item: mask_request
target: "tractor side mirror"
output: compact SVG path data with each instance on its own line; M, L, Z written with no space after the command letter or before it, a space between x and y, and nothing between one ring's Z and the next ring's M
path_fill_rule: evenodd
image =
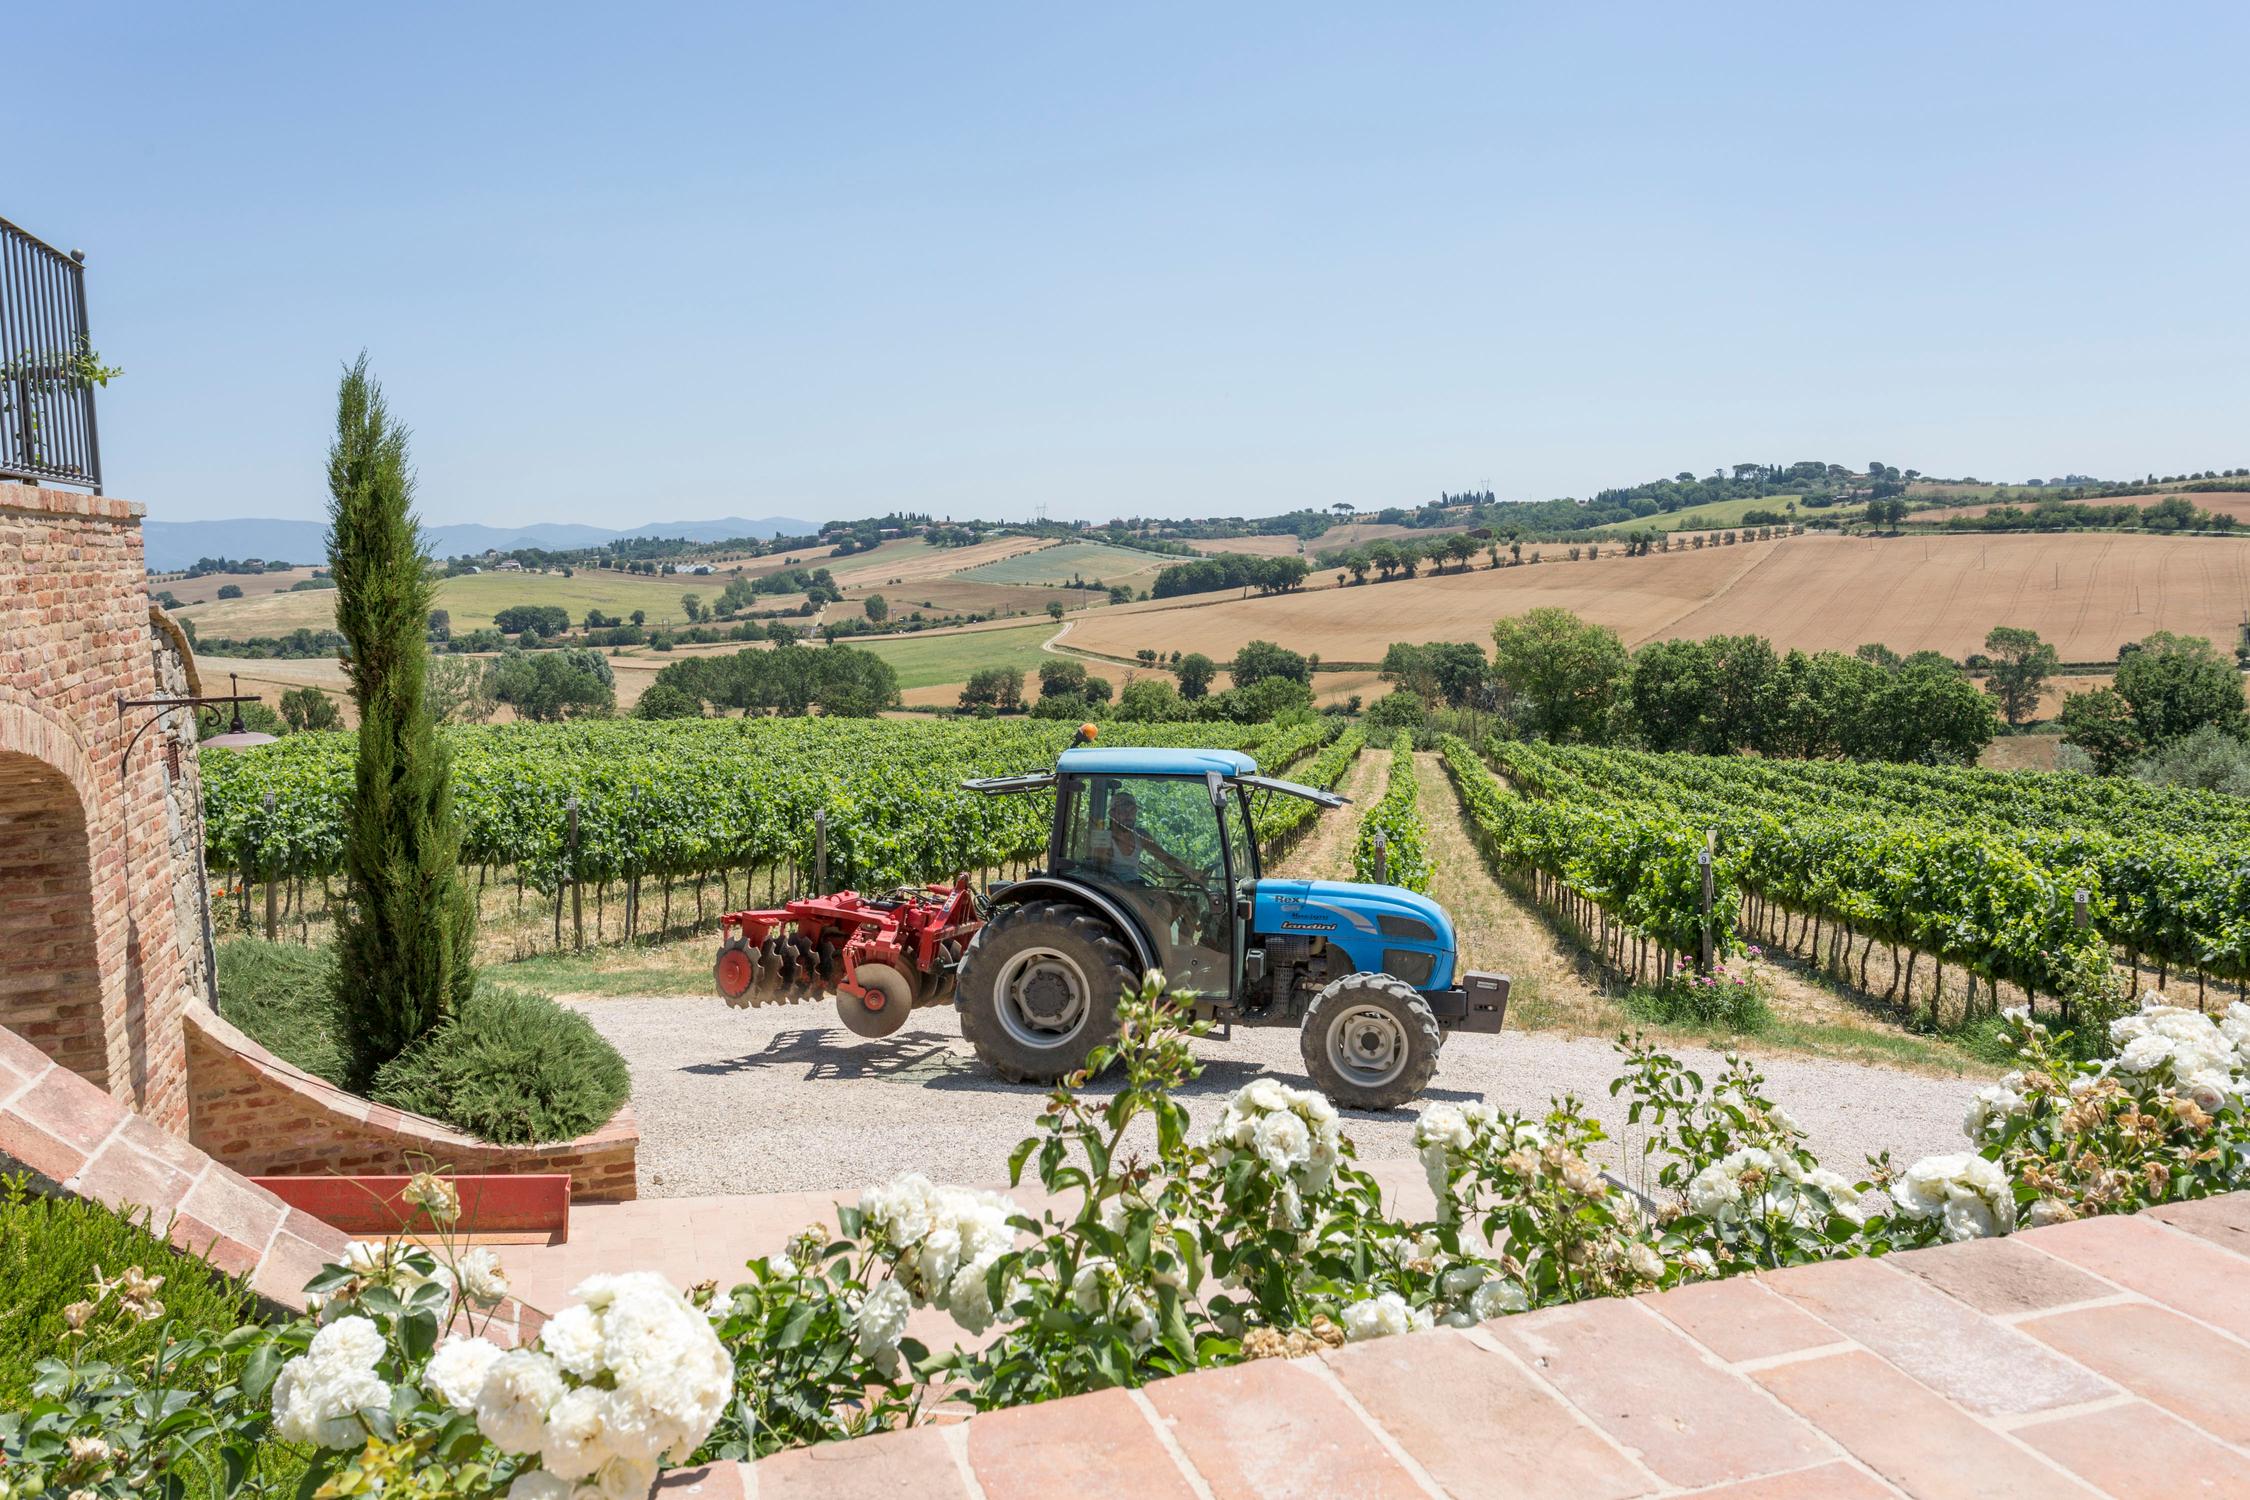
M1206 783L1211 804L1215 811L1223 809L1226 803L1223 773L1214 770L1206 772Z

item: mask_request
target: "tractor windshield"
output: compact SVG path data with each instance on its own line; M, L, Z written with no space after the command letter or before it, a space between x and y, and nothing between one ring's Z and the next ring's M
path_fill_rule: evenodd
M1198 778L1154 776L1090 776L1075 782L1067 799L1058 872L1113 893L1132 907L1156 942L1168 978L1178 988L1225 996L1231 988L1230 895L1227 888L1225 830L1205 782Z

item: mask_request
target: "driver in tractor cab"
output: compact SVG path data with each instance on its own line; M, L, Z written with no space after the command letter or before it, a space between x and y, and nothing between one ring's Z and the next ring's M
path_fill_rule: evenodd
M1148 888L1169 909L1172 925L1193 924L1196 915L1192 905L1181 893L1149 878L1151 865L1161 866L1186 883L1201 888L1205 876L1191 864L1171 854L1141 830L1138 823L1138 799L1130 791L1118 790L1109 798L1106 828L1109 867L1116 878Z
M1191 880L1200 880L1199 872L1147 838L1138 827L1138 800L1131 792L1118 791L1109 803L1108 831L1114 866L1120 876L1136 879L1141 877L1145 863L1152 860L1167 867L1175 874Z

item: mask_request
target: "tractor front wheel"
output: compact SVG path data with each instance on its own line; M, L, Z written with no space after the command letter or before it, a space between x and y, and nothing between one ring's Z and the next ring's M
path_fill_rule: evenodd
M1384 1111L1407 1104L1419 1095L1435 1073L1442 1033L1429 1003L1408 984L1389 974L1362 972L1338 978L1320 992L1306 1011L1300 1035L1302 1056L1313 1083L1338 1107Z
M1077 906L1059 902L1028 902L1003 909L978 931L961 965L958 991L963 1032L981 1058L1005 1080L1050 1084L1078 1069L1091 1049L1115 1035L1120 997L1135 982L1131 956L1108 923Z

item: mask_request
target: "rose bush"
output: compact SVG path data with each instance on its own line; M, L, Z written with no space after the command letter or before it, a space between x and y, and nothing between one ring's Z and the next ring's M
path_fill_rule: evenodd
M1966 1107L1967 1149L1847 1176L1821 1163L1753 1065L1731 1056L1711 1081L1664 1052L1620 1038L1629 1140L1618 1144L1574 1097L1528 1115L1477 1102L1429 1104L1413 1136L1436 1206L1428 1221L1395 1215L1324 1097L1262 1078L1235 1091L1201 1134L1176 1095L1197 1070L1188 1042L1198 1032L1153 974L1123 1000L1118 1037L1053 1094L1009 1165L1013 1184L1035 1173L1045 1206L903 1174L750 1267L740 1286L677 1291L647 1272L591 1278L525 1348L502 1350L484 1326L506 1286L490 1253L401 1240L356 1245L312 1282L307 1316L214 1339L174 1338L130 1371L98 1358L103 1328L162 1316L155 1286L137 1275L99 1281L63 1357L45 1363L32 1410L0 1415L0 1497L275 1492L250 1458L262 1445L297 1444L309 1457L299 1493L613 1500L643 1493L664 1464L764 1453L914 1423L938 1396L986 1409L1150 1380L1167 1374L1778 1266L1966 1239L2250 1187L2250 1004L2214 1019L2154 997L2105 1025L2102 1049L2012 1012L2002 1033L2017 1065ZM946 1313L963 1336L935 1354L905 1333L914 1308ZM456 1212L443 1179L425 1174L410 1197L442 1226ZM1084 1086L1106 1068L1118 1081L1105 1098Z

